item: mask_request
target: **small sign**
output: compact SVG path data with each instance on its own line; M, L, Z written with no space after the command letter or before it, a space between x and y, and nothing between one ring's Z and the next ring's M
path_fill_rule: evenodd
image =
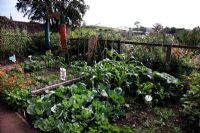
M31 62L32 59L32 55L29 55L28 57Z
M16 57L14 53L12 57L11 55L9 58L10 62L11 60L14 64L16 61Z
M66 79L66 69L64 68L60 68L60 80L65 81Z

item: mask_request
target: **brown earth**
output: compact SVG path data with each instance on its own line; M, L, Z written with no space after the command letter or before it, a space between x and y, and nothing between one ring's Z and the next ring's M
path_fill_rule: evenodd
M4 104L2 103L0 103L0 133L37 133L21 116L20 118L20 115L13 111Z

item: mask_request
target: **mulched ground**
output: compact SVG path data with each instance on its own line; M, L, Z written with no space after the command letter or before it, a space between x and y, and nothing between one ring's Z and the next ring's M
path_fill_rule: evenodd
M0 133L37 133L22 117L12 110L6 105L2 103L0 103Z

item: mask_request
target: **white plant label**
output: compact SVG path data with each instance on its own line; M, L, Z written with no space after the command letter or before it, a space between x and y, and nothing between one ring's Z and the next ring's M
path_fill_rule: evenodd
M66 79L66 69L64 68L60 68L60 80L65 81Z
M9 58L10 62L11 60L14 64L16 61L16 57L14 53L12 57L11 55Z

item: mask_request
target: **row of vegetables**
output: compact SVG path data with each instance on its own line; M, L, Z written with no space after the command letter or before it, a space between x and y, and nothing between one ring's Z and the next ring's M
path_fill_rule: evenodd
M85 75L87 79L81 82L68 86L61 86L55 90L46 92L40 96L34 97L30 97L27 89L16 88L11 90L7 89L4 89L1 94L1 98L9 104L20 111L23 111L28 114L33 123L35 128L45 132L60 132L64 133L73 132L134 132L134 129L125 126L123 127L119 127L113 124L119 118L124 116L126 112L126 97L130 97L133 99L133 103L147 104L153 106L160 106L178 102L181 100L183 106L182 113L190 120L193 125L198 128L198 122L200 118L200 84L200 74L196 73L187 78L187 84L166 73L162 73L155 71L153 71L134 60L116 60L105 59L97 63L92 66L88 66L86 62L73 62L70 69L75 72L79 72L79 76Z

